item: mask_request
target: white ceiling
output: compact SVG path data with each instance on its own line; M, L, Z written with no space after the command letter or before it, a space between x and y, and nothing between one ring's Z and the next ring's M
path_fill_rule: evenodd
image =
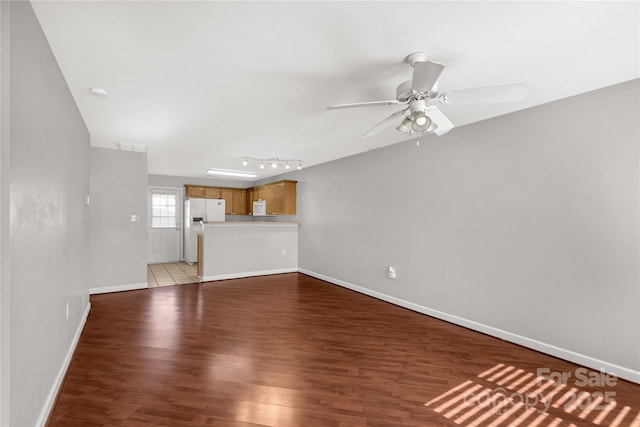
M148 144L148 173L192 177L205 176L208 167L234 170L255 169L263 178L283 171L241 166L242 157L303 159L305 167L407 140L393 125L375 137L365 138L361 135L399 107L385 106L327 112L326 105L394 98L396 85L411 78L411 68L402 61L410 52L425 51L432 60L447 64L439 82L440 91L523 82L529 86L529 97L516 103L441 106L441 110L459 126L640 77L639 1L628 2L430 2L338 2L96 1L32 2L37 15L88 128L93 146L116 148L116 142ZM89 95L89 87L105 88L111 94L105 99ZM422 143L446 138L429 135Z

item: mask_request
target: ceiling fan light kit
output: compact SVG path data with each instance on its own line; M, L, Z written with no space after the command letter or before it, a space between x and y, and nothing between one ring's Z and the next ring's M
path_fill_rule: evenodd
M405 117L396 129L401 132L407 135L423 136L433 133L439 136L444 134L451 130L454 126L438 108L434 106L429 106L423 109L416 109Z
M396 100L362 102L346 104L337 104L327 107L328 110L386 105L406 105L404 109L393 113L363 135L371 136L379 133L392 122L402 117L401 122L395 129L407 135L417 134L421 136L433 133L439 136L445 134L455 126L436 106L430 103L455 104L490 102L515 102L524 99L527 94L527 87L523 84L516 84L451 91L439 94L438 79L445 68L445 64L429 61L426 53L420 52L409 54L404 61L413 67L413 75L411 80L401 83L396 89Z
M433 123L431 119L424 113L420 112L414 116L412 127L413 130L419 132L427 132L431 131L433 127Z
M401 132L406 134L410 134L412 132L412 128L413 122L408 118L404 118L401 123L396 129Z

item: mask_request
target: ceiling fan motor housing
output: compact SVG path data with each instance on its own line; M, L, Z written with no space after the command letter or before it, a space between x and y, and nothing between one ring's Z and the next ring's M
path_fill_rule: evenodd
M417 100L412 100L409 104L409 108L412 113L423 112L427 111L427 104L426 100L422 99L415 99Z
M411 87L412 83L411 79L400 84L396 89L396 99L400 102L405 102L409 101L411 97L415 95ZM438 95L438 82L436 82L430 91L426 95L426 99L435 99Z

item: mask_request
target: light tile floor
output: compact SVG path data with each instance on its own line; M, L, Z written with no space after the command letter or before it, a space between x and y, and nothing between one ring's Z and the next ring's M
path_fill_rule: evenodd
M147 280L149 288L194 283L201 281L196 274L196 265L192 266L184 262L176 262L174 263L152 264L148 265L147 272Z

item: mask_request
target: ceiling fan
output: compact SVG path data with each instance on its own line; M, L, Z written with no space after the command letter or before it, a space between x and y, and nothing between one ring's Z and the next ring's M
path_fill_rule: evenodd
M370 136L377 134L396 119L401 120L396 129L408 135L416 134L418 136L434 133L439 136L445 134L455 126L433 103L450 104L479 103L486 102L512 102L524 99L527 93L527 87L523 84L515 84L450 91L440 93L438 89L438 78L444 69L445 65L437 62L427 61L427 54L420 52L409 54L404 61L413 67L413 75L412 80L401 83L396 90L396 100L376 101L333 105L326 108L330 110L385 105L405 105L403 109L392 114L363 135Z

